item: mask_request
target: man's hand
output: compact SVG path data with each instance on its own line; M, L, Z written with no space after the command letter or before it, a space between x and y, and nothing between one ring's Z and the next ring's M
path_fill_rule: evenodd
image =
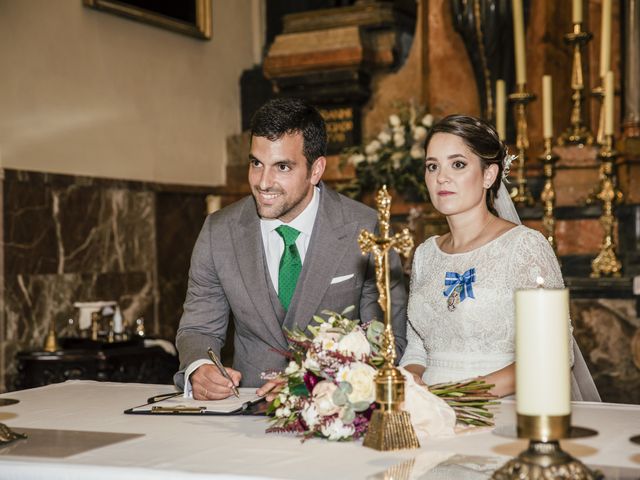
M233 395L232 386L232 382L226 379L214 365L208 364L204 364L199 367L190 375L190 379L192 387L193 398L197 400L218 400L226 398ZM238 386L242 377L240 372L229 368L225 368L227 372L233 381L233 385Z
M265 400L268 402L272 402L286 383L286 379L279 377L272 380L268 381L262 386L256 390L256 394L260 396L265 396Z

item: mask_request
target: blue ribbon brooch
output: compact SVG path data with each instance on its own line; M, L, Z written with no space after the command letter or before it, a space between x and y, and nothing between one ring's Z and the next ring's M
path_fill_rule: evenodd
M471 268L461 275L455 272L446 272L445 277L445 286L446 288L443 294L447 299L447 307L449 311L454 311L457 304L463 301L468 297L475 298L473 291L472 284L476 281L475 268Z

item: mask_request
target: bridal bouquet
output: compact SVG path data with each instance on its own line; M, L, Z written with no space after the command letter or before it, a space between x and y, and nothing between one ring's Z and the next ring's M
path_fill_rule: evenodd
M405 105L389 117L387 123L377 135L366 144L344 150L342 164L352 164L355 168L355 178L349 183L339 186L340 191L354 198L359 198L365 192L378 190L384 184L396 190L408 200L424 201L428 198L424 181L425 141L429 130L433 123L433 116L412 105Z
M341 314L326 311L327 319L315 315L313 320L316 325L308 327L309 335L299 329L286 333L291 346L286 355L290 360L288 367L279 375L286 380L286 384L269 407L269 413L273 414L272 425L267 432L296 432L307 438L316 436L334 440L346 440L357 439L365 434L375 403L375 386L374 379L378 368L384 361L380 353L380 346L384 325L377 320L361 326L357 320L349 320L344 315L354 308L350 307Z
M361 325L358 320L352 320L344 316L354 308L350 307L340 314L325 311L326 318L315 316L307 333L300 330L286 331L291 349L282 353L289 358L289 363L285 370L278 374L286 383L268 408L272 423L266 432L291 432L301 435L304 439L315 437L345 441L360 438L366 433L371 414L375 408L375 378L378 368L385 362L380 351L384 326L381 322L374 321ZM447 422L451 431L456 421L472 425L492 425L492 413L485 408L493 403L494 397L486 392L492 386L478 381L472 381L460 383L440 384L437 389L431 392L415 384L409 374L406 403L416 406L420 411L416 422L424 422L426 434L445 430ZM415 387L413 399L408 397Z

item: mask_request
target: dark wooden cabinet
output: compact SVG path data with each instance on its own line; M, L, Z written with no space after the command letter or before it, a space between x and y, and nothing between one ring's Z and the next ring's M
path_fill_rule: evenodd
M73 379L124 382L171 384L173 375L178 369L178 359L158 346L145 347L143 341L134 341L114 343L93 342L89 340L69 339L62 342L64 348L54 353L37 351L17 353L18 374L14 385L16 389L31 388Z

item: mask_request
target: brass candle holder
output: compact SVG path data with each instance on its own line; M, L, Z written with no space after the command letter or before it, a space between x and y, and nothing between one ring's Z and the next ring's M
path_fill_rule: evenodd
M555 416L533 416L517 414L518 427L495 428L494 433L508 438L522 438L530 440L528 448L494 472L491 478L495 480L514 480L527 479L531 480L556 479L574 479L595 480L604 479L602 473L590 469L580 461L562 450L559 440L564 439L572 439L589 437L598 434L595 430L571 426L571 415Z
M546 233L546 237L553 249L557 254L557 244L555 236L555 221L554 213L556 194L553 181L555 174L555 164L559 157L552 152L552 138L544 138L544 152L539 158L543 163L545 182L541 195L544 210L542 222Z
M608 134L605 138L605 143L598 156L601 161L601 174L600 187L597 197L602 203L602 214L600 218L600 222L603 228L603 239L600 251L596 258L592 262L592 267L591 278L597 278L604 276L611 276L620 277L622 266L616 255L615 250L616 246L613 236L613 232L615 224L615 217L613 213L614 205L621 202L623 198L622 192L617 188L614 171L614 165L618 154L613 148L613 136Z
M561 145L570 144L589 145L593 143L593 136L583 120L583 111L582 106L585 97L583 91L585 87L584 82L582 58L582 48L593 38L591 33L582 31L582 22L573 23L573 32L565 35L564 40L573 47L573 59L572 66L571 87L573 91L572 98L571 124L565 132L559 137L558 142Z
M0 448L3 446L13 442L20 439L26 439L27 435L15 432L11 428L4 424L0 422ZM12 399L0 398L0 406L7 406L15 404L19 402L17 399Z
M403 375L395 366L396 352L395 339L391 326L391 307L389 279L388 253L392 248L405 257L409 255L413 247L413 239L406 228L390 237L390 212L391 198L385 185L378 192L376 198L378 212L380 235L364 230L359 234L358 243L363 254L372 253L375 261L376 281L379 297L378 302L384 315L385 330L383 335L382 352L385 362L376 375L376 401L379 408L373 412L363 444L368 447L383 451L416 448L420 446L408 412L401 410L404 401L405 383Z
M55 327L55 319L51 318L49 325L48 331L43 349L46 352L52 353L60 350L60 347L57 338Z
M511 190L510 195L513 201L521 204L532 205L534 201L527 184L526 175L526 152L529 148L528 129L526 115L526 105L537 97L533 94L526 92L526 84L518 84L517 88L517 92L509 95L509 100L515 104L515 112L517 133L516 140L516 147L518 151L516 181L516 186Z

